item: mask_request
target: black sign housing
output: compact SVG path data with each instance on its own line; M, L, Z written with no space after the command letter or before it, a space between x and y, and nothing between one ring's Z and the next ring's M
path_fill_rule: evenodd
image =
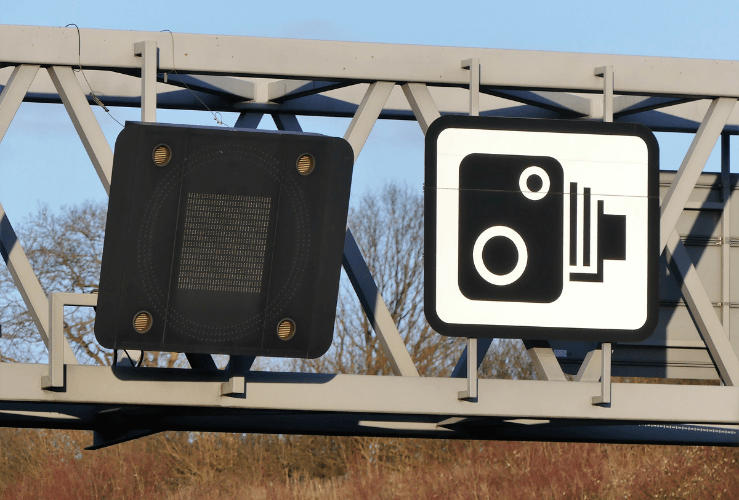
M117 138L103 256L95 332L98 342L109 348L221 354L315 358L326 352L332 339L354 155L351 146L345 140L313 134L197 127L129 122Z

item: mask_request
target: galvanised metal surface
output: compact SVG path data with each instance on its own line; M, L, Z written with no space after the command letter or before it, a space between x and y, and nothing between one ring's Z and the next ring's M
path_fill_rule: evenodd
M102 95L106 105L142 107L142 121L155 121L157 108L242 112L237 127L256 128L263 114L271 114L280 130L302 130L296 115L353 117L345 136L357 158L377 119L416 119L423 132L442 114L640 122L655 131L693 132L696 136L678 172L662 176L663 317L659 331L647 341L633 345L584 345L560 349L544 340L525 342L540 380L488 380L469 377L466 351L450 378L420 377L349 229L346 234L343 264L396 376L289 374L249 372L254 357L233 357L227 370L217 370L210 356L186 354L196 370L78 366L58 326L64 304L94 305L93 297L58 295L47 301L6 216L0 226L3 256L44 340L51 349L49 365L0 363L0 425L94 429L96 448L166 429L510 439L739 444L739 365L735 291L732 287L736 218L730 215L733 194L728 134L739 134L739 62L450 47L434 47L143 32L0 25L0 140L23 101L63 103L107 192L110 182L113 155L90 108ZM625 370L632 375L690 378L721 378L722 386L605 383L600 374ZM722 144L722 175L714 176L700 173L719 136ZM478 367L492 341L482 338L470 347ZM569 382L564 372L576 374Z
M594 73L595 68L611 64L616 74L615 92L625 94L712 98L720 96L739 97L739 62L675 58L489 49L265 38L154 32L83 29L67 28L3 25L0 29L0 61L5 64L26 64L76 66L93 69L139 70L142 62L131 49L137 42L153 42L160 51L159 70L212 75L257 76L314 80L375 82L379 81L424 83L435 85L468 85L470 73L461 66L460 61L477 57L480 62L480 86L542 90L560 90L602 93L604 83ZM81 39L82 53L77 52Z

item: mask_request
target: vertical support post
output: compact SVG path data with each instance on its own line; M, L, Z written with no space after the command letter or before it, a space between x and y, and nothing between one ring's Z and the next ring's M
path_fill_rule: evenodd
M458 392L458 399L477 399L477 375L478 363L477 338L468 338L466 347L467 369L467 390ZM469 69L470 74L469 95L469 116L479 116L479 95L480 73L480 62L479 58L471 58L462 61L460 66L464 69Z
M65 361L76 361L73 354L69 357L65 356L65 350L69 348L64 335L64 305L76 305L90 307L96 307L98 298L97 294L80 294L56 292L49 294L48 307L48 340L49 374L41 377L41 388L49 390L59 390L64 388Z
M731 220L731 193L730 170L730 135L722 132L721 139L721 175L723 206L721 220L722 242L722 324L727 335L731 340L730 317L730 305L731 301L730 292L730 282L731 270L730 266L731 236L730 228Z
M462 378L467 376L467 369L468 361L467 348L466 345L449 378ZM477 340L477 368L479 369L489 348L493 341L493 338L481 338Z
M611 405L611 353L612 355L611 343L603 343L601 348L602 354L601 377L601 395L599 396L592 397L592 405Z
M477 338L467 338L467 391L458 391L458 399L476 400L478 396L478 390L477 372L478 368L477 361Z
M48 376L42 378L42 389L58 389L64 387L64 352L63 313L64 303L60 300L58 293L51 293L49 296L49 329L48 333L49 339L48 346L49 372Z
M229 381L221 384L221 395L226 396L240 396L245 397L246 392L245 381L245 374L251 367L255 358L252 356L231 356L229 362L228 368L229 376Z
M470 101L470 109L469 116L479 116L479 95L480 73L480 62L479 58L470 58L462 61L462 68L470 70L470 83L469 87Z
M141 85L141 121L146 122L156 122L156 118L157 94L156 90L157 80L157 46L155 41L143 41L134 43L134 54L142 58Z
M158 62L158 51L156 42L148 40L134 43L134 54L141 57L142 61L141 70L141 122L156 122L157 92L156 93ZM143 359L143 351L135 350L126 350L125 352L119 353L122 359L128 358L130 360L138 359L139 364Z
M614 80L613 65L607 65L601 67L595 68L594 74L597 76L603 77L604 81L604 87L603 116L603 122L613 122L613 102Z

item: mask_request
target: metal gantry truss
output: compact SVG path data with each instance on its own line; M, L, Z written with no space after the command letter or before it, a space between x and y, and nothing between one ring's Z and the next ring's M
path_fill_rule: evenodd
M0 141L22 102L63 103L105 189L109 192L113 154L91 109L100 95L108 106L140 106L142 121L155 121L157 108L240 112L236 127L256 128L264 114L270 114L280 130L300 131L299 115L353 118L344 136L358 157L377 119L416 120L423 131L442 114L619 121L641 123L656 131L695 132L692 144L661 201L661 249L680 275L681 295L699 336L689 342L707 351L721 386L611 383L611 344L589 346L574 381L568 381L557 353L547 341L525 343L541 380L476 379L477 370L492 340L470 341L450 378L420 377L349 228L346 233L343 265L396 376L249 372L253 359L233 359L227 370L218 370L209 356L188 356L192 370L79 365L62 331L64 305L95 306L95 296L54 293L47 298L1 206L0 239L8 268L49 351L49 364L0 363L0 425L95 429L95 446L103 446L165 429L406 436L454 438L710 443L739 445L739 331L731 320L731 305L739 301L730 285L733 237L721 239L721 301L712 301L677 228L705 164L720 136L722 148L721 200L697 203L721 212L726 235L729 231L731 188L729 169L729 134L739 134L739 61L728 61L301 40L0 25ZM669 339L669 330L654 347L681 347Z

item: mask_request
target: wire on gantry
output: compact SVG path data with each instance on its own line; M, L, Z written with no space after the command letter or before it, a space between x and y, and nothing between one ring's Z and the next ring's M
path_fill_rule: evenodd
M78 26L74 23L70 23L64 27L74 26L76 28L78 36L78 61L79 69L73 69L74 72L80 72L82 75L90 91L90 96L96 104L97 104L117 123L122 127L124 127L124 125L114 117L108 108L104 104L97 96L93 90L85 74L81 65L81 39L80 30Z
M219 112L215 112L210 109L207 105L186 83L182 77L177 71L175 64L175 43L173 33L169 29L165 29L161 32L168 32L170 35L172 43L172 65L174 73L178 76L180 82L184 85L186 89L190 91L193 95L213 116L217 124L227 126L222 120L222 114Z

